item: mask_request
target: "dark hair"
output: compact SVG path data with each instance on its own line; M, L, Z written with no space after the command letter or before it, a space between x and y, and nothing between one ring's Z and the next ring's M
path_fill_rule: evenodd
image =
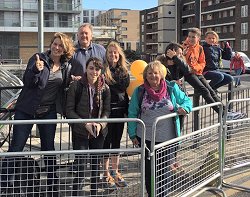
M166 47L165 51L165 55L166 55L168 50L170 49L176 51L180 48L181 49L183 50L183 46L181 44L173 42L172 42ZM167 55L166 58L167 60L171 60L170 59Z
M199 28L193 27L192 28L188 28L188 32L194 33L195 34L199 37L201 37L201 30Z
M96 57L90 57L86 63L86 69L91 61L92 61L94 66L99 68L102 69L103 67L102 61L98 58Z
M165 52L166 55L167 51L168 50L170 49L176 51L180 48L183 50L183 46L180 44L173 42L172 42L166 47Z

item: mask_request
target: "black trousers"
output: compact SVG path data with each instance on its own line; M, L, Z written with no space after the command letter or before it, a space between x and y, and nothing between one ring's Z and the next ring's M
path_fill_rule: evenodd
M206 102L206 103L211 104L209 103L221 102L221 100L216 93L208 83L204 77L205 76L201 75L190 74L185 76L185 80L196 90L194 91L200 93ZM215 107L211 107L218 113L219 113L219 107L217 106L213 106Z
M76 155L75 157L75 161L77 169L76 178L74 178L73 183L73 195L76 196L80 196L79 192L81 188L82 183L81 183L85 176L85 172L88 171L83 167L85 167L88 157L91 161L90 160L91 172L91 192L90 190L91 195L96 195L97 193L97 187L99 175L99 165L100 157L97 153L93 155L89 155L91 156L89 158L88 155ZM81 136L77 135L75 135L73 131L72 134L72 139L74 147L73 148L74 150L78 150L99 149L103 149L104 137L101 132L97 138L95 138L87 139Z

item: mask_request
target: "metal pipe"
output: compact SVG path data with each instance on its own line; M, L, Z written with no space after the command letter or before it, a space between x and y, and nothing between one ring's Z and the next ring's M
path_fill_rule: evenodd
M44 17L43 12L44 14L43 6L44 2L43 4L43 0L38 0L38 50L40 53L43 52L44 48L44 32L43 25Z

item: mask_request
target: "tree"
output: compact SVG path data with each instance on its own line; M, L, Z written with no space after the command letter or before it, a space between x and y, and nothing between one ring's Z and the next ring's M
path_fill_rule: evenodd
M129 62L132 62L136 60L141 59L140 53L136 51L132 50L128 50L130 49L124 51L126 57Z

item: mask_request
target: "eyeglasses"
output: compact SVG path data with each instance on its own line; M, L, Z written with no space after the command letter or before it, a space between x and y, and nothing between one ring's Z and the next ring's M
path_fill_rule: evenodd
M94 70L98 72L99 70L100 72L100 68L99 67L89 66L88 69L90 70Z

